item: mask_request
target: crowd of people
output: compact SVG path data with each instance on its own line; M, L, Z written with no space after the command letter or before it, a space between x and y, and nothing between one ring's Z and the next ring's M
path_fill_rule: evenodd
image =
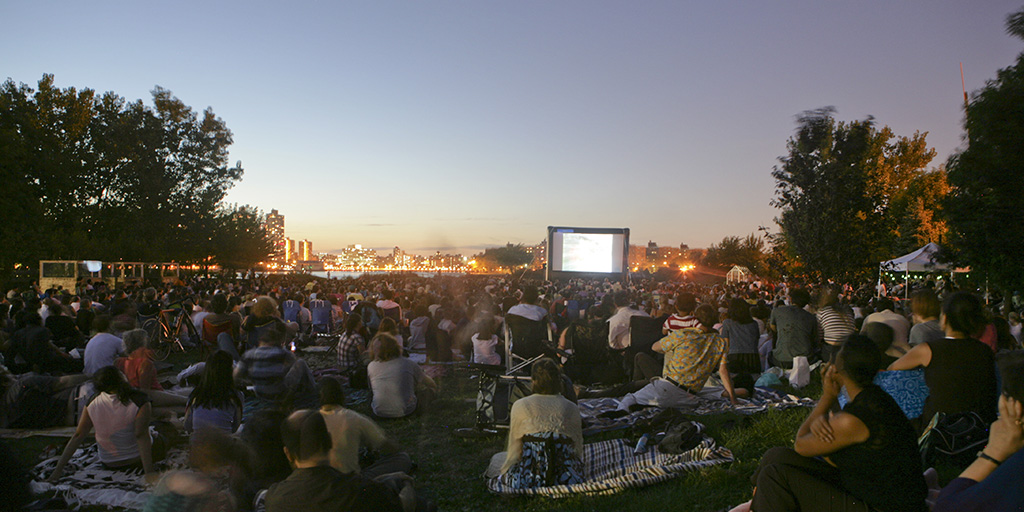
M93 432L105 467L139 467L155 486L149 510L200 508L200 502L247 511L258 501L269 510L429 510L432 506L412 484L416 465L386 431L388 419L428 413L441 384L424 371L423 363L466 362L490 369L504 367L512 355L531 361L532 394L512 404L507 450L495 456L486 474L508 486L564 485L581 482L583 437L577 399L616 396L621 414L647 406L686 409L702 398L735 403L753 394L764 376L803 371L817 363L822 368L822 398L797 432L794 446L768 450L753 478L753 500L736 509L753 510L922 510L939 488L923 469L916 439L934 415L973 413L991 426L989 447L937 496L936 510L1015 510L1024 505L1020 484L1024 361L1021 356L1021 327L1017 297L988 305L977 295L943 283L921 282L906 301L870 286L757 282L705 285L683 282L584 280L553 282L489 276L421 277L395 274L340 280L313 279L307 276L268 276L242 280L197 277L184 281L111 287L85 280L72 290L25 287L10 290L0 304L1 393L0 428L77 427L48 480L57 481L84 438ZM168 390L153 352L159 337L140 327L147 318L185 314L198 335L183 341L203 357L178 389ZM892 397L873 381L880 372L923 368L929 393L922 416L908 419ZM180 430L189 442L191 470L158 475L157 465ZM315 372L298 348L327 339L332 349L331 373ZM345 391L363 389L371 393L369 417L345 407ZM531 327L550 332L544 340L515 340L517 331ZM539 458L559 467L538 476Z

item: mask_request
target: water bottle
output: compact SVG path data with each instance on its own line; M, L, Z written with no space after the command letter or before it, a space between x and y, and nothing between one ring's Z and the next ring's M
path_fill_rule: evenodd
M651 434L643 434L638 441L633 454L638 455L647 452L647 445Z

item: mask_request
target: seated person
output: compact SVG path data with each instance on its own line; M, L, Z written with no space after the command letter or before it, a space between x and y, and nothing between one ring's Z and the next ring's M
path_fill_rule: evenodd
M419 411L425 411L437 391L437 385L430 377L426 375L418 364L401 355L401 348L396 339L386 333L375 336L371 344L373 359L368 365L367 372L373 397L371 405L374 415L383 418L395 418L404 417Z
M581 483L583 470L581 458L583 454L582 421L578 407L562 395L563 378L557 363L549 358L542 358L533 364L531 372L533 394L515 401L510 412L510 426L506 452L499 453L493 456L485 476L492 478L501 478L506 485L518 488ZM538 444L545 446L550 444L553 437L557 453L548 453L546 459L534 453L533 448ZM547 481L546 475L557 475L557 481ZM546 462L557 467L540 468Z
M872 340L882 355L882 366L886 368L893 363L899 358L888 355L892 346L894 335L893 329L887 324L880 322L873 322L863 326L862 334Z
M185 396L165 392L157 378L157 374L153 360L153 352L148 348L149 336L144 329L134 329L123 333L122 338L127 356L116 359L114 364L126 377L130 385L146 393L151 401L154 409L154 417L160 418L175 417L176 414L184 411L186 400Z
M44 327L41 316L34 310L24 315L24 326L13 334L10 343L14 353L16 362L24 364L28 371L35 371L41 373L80 373L83 368L82 362L72 357L53 344L51 332Z
M970 333L980 332L987 323L982 302L979 298L967 292L957 292L947 296L943 303L940 320L947 337L943 339L924 342L914 347L897 361L889 365L888 370L903 370L925 367L925 378L929 391L921 418L922 424L927 424L936 413L976 412L986 423L996 420L997 389L993 351L985 344L971 337Z
M674 331L654 344L651 350L665 354L664 376L653 379L636 392L626 395L620 402L618 408L623 411L635 404L669 407L680 407L691 406L702 391L708 379L717 369L725 389L723 395L735 404L736 398L728 368L727 360L729 340L718 335L713 328L719 314L710 306L705 304L697 308L695 315L701 323L701 329L682 329Z
M1024 488L1021 484L1021 476L1024 472L1024 397L1024 353L1019 351L1004 356L999 360L1000 372L1003 378L1003 391L998 401L999 418L991 425L988 444L978 455L978 459L942 490L932 512L968 512L1024 510Z
M340 336L337 347L338 359L338 368L343 375L350 375L366 365L365 354L367 350L366 333L361 316L350 314L345 320L344 330Z
M120 332L131 329L122 320L114 321L109 315L101 314L95 317L92 330L97 333L87 342L83 357L84 363L84 373L91 376L102 367L114 365L114 360L125 352L121 337L114 334L115 331Z
M292 408L298 408L317 405L317 400L315 379L305 360L298 358L290 351L282 348L289 331L283 322L277 321L269 328L263 331L256 347L245 352L234 371L234 381L239 385L251 382L261 406L274 404Z
M324 417L332 439L332 446L330 457L330 465L342 473L359 473L368 478L376 478L382 475L399 472L408 474L414 468L408 454L398 451L399 446L395 441L387 437L382 429L370 419L360 413L344 408L344 394L340 379L328 376L323 378L320 384L321 413ZM360 451L364 449L371 453L374 459L371 465L360 467Z
M226 351L217 351L208 358L198 385L193 390L187 401L184 425L186 431L191 432L209 428L228 433L234 433L240 425L243 408L242 395L236 388L232 379L232 358Z
M476 333L472 335L471 339L473 346L473 357L472 362L477 364L492 365L501 365L501 357L496 351L499 341L497 336L494 332L494 326L493 322L488 322L480 322Z
M4 366L0 364L0 428L42 428L74 425L75 402L77 386L87 381L89 376L78 374L55 377L31 373L27 373L15 376Z
M67 314L67 309L59 303L53 303L48 308L49 313L43 325L51 332L55 345L69 351L79 347L85 341L83 335L79 330L75 319Z
M265 503L267 512L305 512L327 510L365 511L369 512L386 511L402 512L403 505L398 496L390 487L357 474L344 474L333 468L329 463L332 440L322 415L313 410L301 410L293 413L284 422L281 429L284 452L294 469L286 479L271 486L266 493Z
M794 448L773 448L764 454L752 480L756 487L750 510L760 512L832 510L924 512L927 492L914 430L892 397L871 382L880 367L880 355L874 344L864 337L855 336L847 339L837 355L835 365L826 365L823 374L823 393L817 405L797 431ZM840 389L845 386L851 400L841 412L832 414Z
M154 483L158 477L154 463L161 459L165 450L162 442L155 445L149 427L152 415L152 406L145 394L132 388L122 373L116 367L108 366L97 371L93 378L97 394L85 408L73 437L69 441L48 481L55 483L63 473L64 468L86 436L95 428L96 441L99 447L99 457L104 466L114 468L142 466L147 483Z

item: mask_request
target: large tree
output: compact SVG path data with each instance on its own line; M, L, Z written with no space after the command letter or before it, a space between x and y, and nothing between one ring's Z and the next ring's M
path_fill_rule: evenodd
M704 265L721 269L727 269L735 265L745 266L754 273L759 275L764 271L765 247L764 239L754 234L751 234L744 238L736 236L727 236L718 244L713 244L708 250L702 261Z
M242 167L228 165L228 148L233 140L226 124L209 109L199 114L160 86L153 91L153 106L125 99L111 92L98 96L93 90L55 87L53 75L44 75L36 89L8 80L0 86L0 184L0 211L7 220L0 229L0 280L7 276L15 263L32 264L40 259L82 259L203 262L215 255L214 236L223 223L218 214L227 190L242 177Z
M926 145L926 133L915 132L911 137L896 136L889 127L876 128L873 118L848 122L836 121L831 107L802 113L799 117L796 134L788 141L788 155L781 157L772 174L776 181L776 196L771 203L782 211L777 219L787 248L795 257L798 267L812 278L847 280L862 279L877 268L877 262L891 258L901 245L900 221L908 218L907 209L920 204L909 197L916 189L910 185L926 173L925 169L936 153ZM916 233L917 226L905 226L903 230Z
M952 189L945 203L949 223L953 258L985 276L994 287L1020 289L1024 284L1024 156L1024 52L1013 65L999 70L995 79L989 80L984 88L974 94L966 109L965 125L967 146L963 151L951 156L947 165L949 182ZM1007 33L1024 39L1024 9L1008 16Z

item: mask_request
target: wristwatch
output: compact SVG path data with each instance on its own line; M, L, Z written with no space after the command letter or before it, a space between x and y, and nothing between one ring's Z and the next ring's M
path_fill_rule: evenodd
M977 453L977 457L991 462L997 466L999 466L1002 462L987 454L982 450Z

